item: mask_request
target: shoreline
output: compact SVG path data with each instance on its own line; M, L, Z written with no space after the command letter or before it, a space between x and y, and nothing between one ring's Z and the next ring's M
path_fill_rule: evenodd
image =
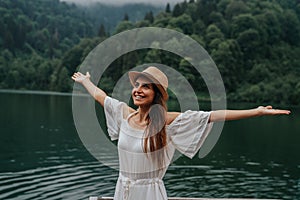
M47 95L64 96L75 96L73 95L80 96L90 96L87 94L83 94L85 93L80 94L76 94L68 92L64 92L50 91L34 90L24 90L8 89L0 89L0 93L13 94L24 94L41 95Z
M33 90L27 90L9 89L0 89L0 95L1 93L12 94L17 94L44 95L66 96L77 96L88 97L91 96L87 93L77 93L77 94L69 92L61 92L53 91ZM226 107L233 104L249 104L254 106L262 104L265 105L265 103L249 102L238 101L234 101L226 100ZM300 108L300 105L289 105L277 103L270 103L275 107L283 107L296 108ZM200 96L197 96L198 101L206 103L211 103L212 101L210 98L209 100L207 96L198 95ZM218 102L218 100L213 101L216 102Z

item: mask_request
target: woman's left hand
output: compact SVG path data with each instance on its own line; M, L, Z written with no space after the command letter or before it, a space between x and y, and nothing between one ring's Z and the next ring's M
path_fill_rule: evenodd
M291 113L291 111L287 110L277 109L273 109L273 107L269 105L270 106L260 106L256 109L259 111L259 115L278 115L285 114L287 115Z

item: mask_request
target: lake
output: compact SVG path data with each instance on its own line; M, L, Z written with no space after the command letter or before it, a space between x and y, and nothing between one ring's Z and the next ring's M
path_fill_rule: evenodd
M62 199L67 200L86 199L90 196L113 196L115 184L118 174L116 170L103 165L88 152L80 140L75 127L72 114L72 97L68 95L41 93L6 92L0 92L1 121L0 132L0 199L18 199L23 200L44 199L51 200ZM164 179L165 185L169 196L221 198L263 198L300 199L300 109L292 107L290 116L261 117L236 121L226 122L219 140L214 148L205 158L201 159L196 156L192 160L182 156L170 166ZM230 104L229 108L249 108L248 104Z

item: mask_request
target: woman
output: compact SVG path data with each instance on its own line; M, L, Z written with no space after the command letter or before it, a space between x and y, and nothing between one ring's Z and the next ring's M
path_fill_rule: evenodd
M79 72L75 73L72 77L73 80L83 85L88 91L104 108L109 135L113 141L118 139L118 149L120 165L120 170L114 197L115 200L167 200L167 195L162 179L168 167L176 149L185 155L191 158L195 155L202 145L211 129L213 122L227 120L234 120L258 116L267 115L290 114L290 111L273 109L269 106L246 110L220 110L208 112L198 111L187 111L182 113L174 112L167 112L166 102L168 98L167 88L168 86L168 80L166 75L156 67L151 66L141 72L131 71L129 74L130 81L133 87L131 95L134 103L138 108L137 111L126 104L110 97L102 90L95 86L90 80L90 75L87 71L86 75Z

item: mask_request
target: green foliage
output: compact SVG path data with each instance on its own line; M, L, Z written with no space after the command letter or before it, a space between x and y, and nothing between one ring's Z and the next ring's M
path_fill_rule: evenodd
M146 14L144 18L144 20L147 20L151 23L153 23L154 19L153 12L151 11L147 13Z
M242 80L242 76L245 72L244 68L240 67L242 64L241 58L243 55L239 46L236 40L231 39L227 39L227 40L221 42L217 42L220 44L212 51L211 55L214 60L217 64L221 74L223 78L224 83L227 90L229 92L235 91L236 88L238 88Z
M133 19L142 18L144 14L138 10L148 10L152 8L155 13L159 9L150 6L138 5L121 6L122 8L97 4L92 7L81 7L56 0L13 0L15 1L2 0L0 4L0 88L26 89L43 90L70 91L71 85L70 76L81 63L87 54L101 41L109 35L105 25L98 23L104 12L96 12L100 10L110 11L114 10L115 14L107 18L113 23L120 21L112 17L122 16L120 9L125 9L129 11ZM128 29L130 26L120 26L119 31Z
M272 81L263 81L256 84L251 84L245 85L238 89L238 93L233 97L230 97L235 99L240 100L248 102L254 102L267 103L272 102L278 104L285 104L287 103L297 105L299 104L299 82L298 77L290 74L290 75L279 77Z
M98 6L81 8L58 1L28 0L17 0L13 1L3 0L0 4L0 88L56 90L61 91L70 91L72 83L69 77L83 61L85 57L97 44L105 39L111 32L117 33L134 28L153 26L174 29L190 36L204 47L212 57L218 67L223 79L229 99L233 101L264 102L282 104L300 104L300 1L286 0L247 0L192 0L176 4L171 11L168 3L165 10L159 13L153 7L150 11L146 6L139 10L131 4L131 11L124 7L122 12L118 11L113 14L111 8ZM145 49L132 52L122 56L113 62L105 72L101 85L110 92L113 88L114 84L126 71L135 66L145 63L161 63L172 67L180 72L192 85L198 96L208 96L205 85L200 75L194 71L187 58L183 59L176 55L156 49ZM117 17L120 22L116 25L108 24L107 20L98 16L99 12L106 16ZM180 42L170 37L166 44L180 50ZM140 22L132 14L132 7L139 11ZM126 18L131 20L122 21L125 13L131 13ZM159 47L160 43L154 43L153 47Z
M106 37L107 35L107 33L103 24L101 24L98 32L98 36L101 37Z
M166 13L170 13L171 12L170 5L171 4L167 3L165 10Z
M115 33L120 33L120 32L134 28L134 26L132 22L128 21L123 21L121 22L117 25Z
M183 12L184 12L182 7L181 4L176 4L174 7L173 12L172 13L173 17L177 17L183 14Z
M237 16L241 14L249 13L250 12L251 14L251 10L246 3L246 2L239 0L232 0L230 1L226 1L228 2L223 1L223 6L226 6L224 11L223 9L223 11L228 19L230 19L235 16Z
M137 22L145 17L145 14L152 12L154 16L159 12L163 10L163 7L152 6L150 5L133 3L129 4L119 5L120 6L111 5L108 3L103 4L101 3L95 3L88 6L79 6L80 9L84 14L83 18L92 23L93 27L98 27L102 24L106 29L107 33L112 33L116 32L115 28L116 28L120 21L124 19L126 13L127 13L128 19L133 22Z
M190 16L186 14L180 15L182 16L172 18L169 22L169 27L172 28L180 28L183 32L184 33L189 35L192 34L193 30L193 22Z
M216 49L218 45L218 43L222 42L224 40L224 36L220 29L214 24L212 24L208 26L205 32L205 41L207 45L207 49L212 50L212 49Z

